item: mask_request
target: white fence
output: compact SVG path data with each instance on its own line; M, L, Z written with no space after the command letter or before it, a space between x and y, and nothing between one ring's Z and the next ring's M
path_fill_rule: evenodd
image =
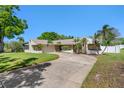
M105 53L120 53L120 45L115 45L117 46L108 46L105 51ZM104 51L105 47L106 46L101 46L101 50L100 53L102 53Z
M120 45L120 49L124 48L124 45Z
M105 51L105 53L120 53L120 51L123 47L124 49L124 45L117 45L115 46L108 46ZM87 54L97 54L97 51L93 50L88 50L87 48ZM104 51L105 47L106 46L101 46L101 51L99 51L100 54Z

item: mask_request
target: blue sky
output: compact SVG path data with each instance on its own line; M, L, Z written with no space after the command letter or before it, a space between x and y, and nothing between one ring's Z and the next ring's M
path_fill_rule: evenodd
M61 34L68 35L72 35L76 37L90 36L94 34L97 30L101 29L101 28L104 24L108 24L118 29L121 34L121 36L124 36L124 6L35 6L31 5L29 6L20 6L20 11L15 13L19 16L19 17L27 20L29 28L28 28L22 36L24 37L26 41L37 38L40 34L46 31L53 31Z

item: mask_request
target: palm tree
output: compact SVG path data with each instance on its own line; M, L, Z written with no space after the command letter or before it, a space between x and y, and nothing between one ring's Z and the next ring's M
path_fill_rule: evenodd
M99 46L100 44L98 40L99 38L100 40L99 36L100 38L100 35L95 33L93 37L93 42L95 45L97 52L98 55L99 53Z
M79 44L80 39L79 38L75 38L74 41L75 42L74 51L77 53L79 53L80 49L80 42Z
M103 30L98 30L96 34L97 38L98 38L102 41L100 41L104 46L105 44L105 47L102 53L102 55L105 51L108 45L110 45L111 42L116 39L117 36L118 38L119 34L118 30L114 28L109 26L110 25L104 25L102 29Z
M84 45L84 53L87 53L86 49L87 45L87 40L88 39L84 38L80 40L81 43L83 47Z
M76 43L80 41L81 40L77 37L78 38L74 38L74 42Z

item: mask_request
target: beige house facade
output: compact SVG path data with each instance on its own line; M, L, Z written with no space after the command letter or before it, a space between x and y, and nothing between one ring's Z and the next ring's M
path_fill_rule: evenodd
M75 40L73 39L66 39L62 40L55 40L50 43L48 43L48 40L31 40L26 44L25 45L25 52L36 53L42 53L57 52L64 52L71 53L75 53L74 48L74 47L76 44ZM82 52L80 53L84 53L84 50L86 50L86 53L84 54L97 54L98 51L97 50L93 48L89 48L89 45L93 45L93 40L91 38L87 38L87 43L86 48L82 46ZM124 45L118 45L114 46L108 46L105 52L106 53L120 53L120 49L124 48ZM100 46L99 53L101 54L104 49L105 46ZM37 46L38 45L42 45L42 48L37 50L33 47Z
M73 46L76 44L74 40L72 39L68 39L66 40L55 40L51 42L53 43L48 43L48 40L30 40L28 44L25 44L25 52L38 53L53 52L73 52ZM38 45L42 45L42 49L38 50L35 50L34 47ZM63 47L66 47L67 46L70 48L68 50L64 50Z

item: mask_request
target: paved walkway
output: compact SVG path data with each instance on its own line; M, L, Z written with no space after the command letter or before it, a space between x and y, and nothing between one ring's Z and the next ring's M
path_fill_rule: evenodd
M89 72L96 61L96 58L92 56L80 54L72 54L62 53L58 53L60 57L59 59L45 63L39 65L18 70L7 73L4 73L0 74L0 78L6 79L5 85L7 86L5 87L34 87L57 88L70 88L74 87L76 88L80 87L83 81Z

